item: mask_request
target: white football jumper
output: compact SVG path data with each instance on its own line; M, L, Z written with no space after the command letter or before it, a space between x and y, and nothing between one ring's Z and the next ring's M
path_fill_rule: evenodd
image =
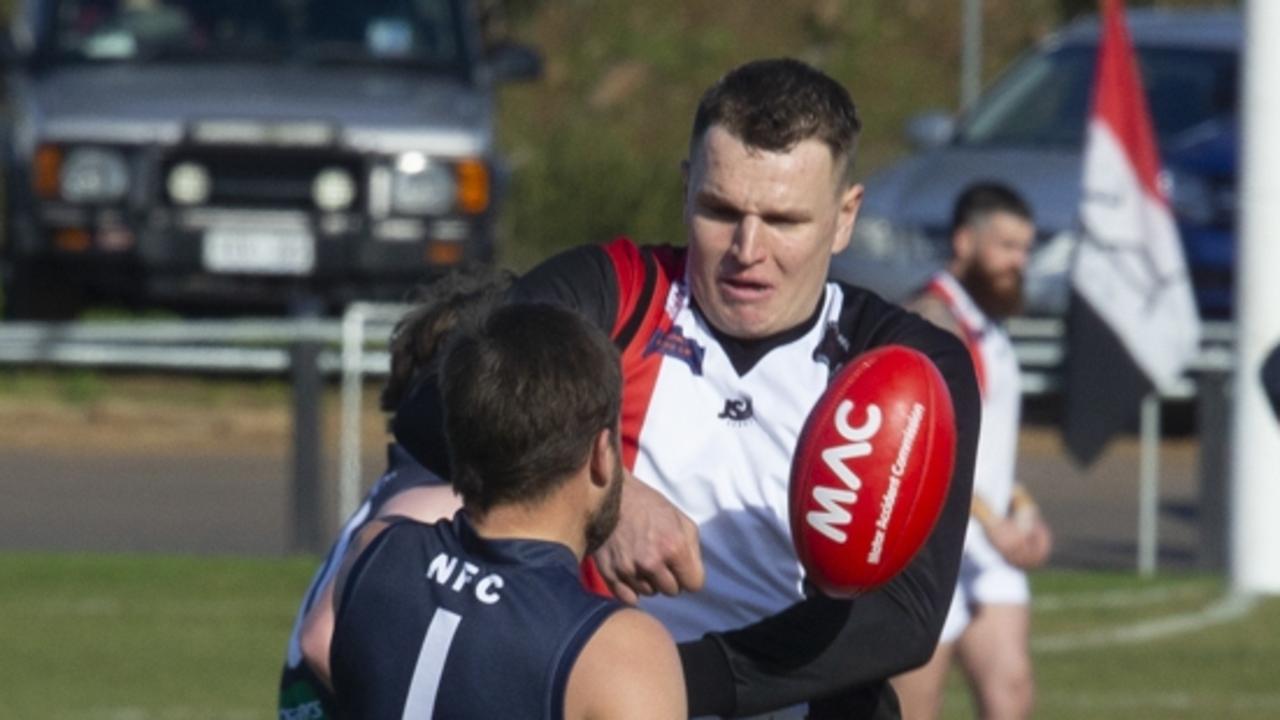
M1021 402L1020 369L1013 346L1006 332L983 313L962 286L952 275L944 271L936 274L930 284L930 291L944 300L960 326L974 362L982 397L982 422L978 440L974 477L974 494L983 499L994 513L1003 517L1009 510L1015 478ZM956 591L940 642L951 642L958 638L971 618L971 606L977 604L1024 604L1030 599L1025 573L1006 562L989 540L979 524L970 517Z
M741 377L702 317L689 303L686 284L672 283L666 309L686 338L705 348L700 376L689 363L675 357L663 357L639 437L639 449L633 474L662 493L699 526L706 580L703 591L672 597L641 598L640 607L662 621L678 642L700 638L705 632L731 630L774 614L803 598L802 571L792 547L787 509L791 458L806 417L829 382L829 366L814 355L829 324L835 323L844 297L838 285L828 283L817 319L801 338L773 348ZM732 402L739 401L737 413L728 412Z

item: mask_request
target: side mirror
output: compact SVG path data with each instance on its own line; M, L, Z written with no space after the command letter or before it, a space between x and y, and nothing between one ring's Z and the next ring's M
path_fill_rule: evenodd
M498 82L533 80L541 76L543 64L541 55L533 48L519 44L503 42L491 46L486 54L494 79Z
M955 131L955 120L950 114L935 111L914 116L908 122L906 126L906 137L911 146L918 150L926 150L936 148L946 144L953 138Z

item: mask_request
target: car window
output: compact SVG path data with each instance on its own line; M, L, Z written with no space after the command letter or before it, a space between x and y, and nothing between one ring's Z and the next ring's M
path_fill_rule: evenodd
M217 0L62 0L58 5L52 51L55 60L79 62L241 58L263 56L332 63L406 63L454 70L464 64L466 50L455 0Z
M1095 47L1075 46L1030 55L999 80L964 120L956 137L961 145L1045 147L1078 147L1083 141L1085 122L1091 99L1096 53ZM1233 52L1171 48L1144 48L1139 51L1140 67L1159 143L1163 144L1182 132L1210 120L1233 116L1236 108L1238 59Z

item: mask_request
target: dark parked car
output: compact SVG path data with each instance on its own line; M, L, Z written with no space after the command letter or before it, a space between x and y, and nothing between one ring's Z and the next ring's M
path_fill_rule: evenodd
M298 296L320 297L332 306L353 298L398 297L435 268L491 258L504 170L494 148L494 87L500 81L536 76L541 62L532 50L509 44L485 45L469 0L218 0L22 0L0 45L7 75L3 137L5 194L3 269L6 314L11 317L67 317L92 298L144 303L178 301L281 308Z
M1057 316L1065 311L1069 262L1075 239L1081 184L1081 157L1100 30L1096 17L1069 24L1012 66L960 120L937 114L917 117L908 126L908 135L920 151L866 180L867 192L850 249L835 259L832 274L872 288L896 300L913 289L945 260L948 250L947 227L953 202L966 185L985 178L1007 182L1025 196L1033 208L1040 232L1027 277L1027 313ZM1233 269L1237 135L1236 128L1238 74L1243 37L1240 15L1234 10L1196 11L1137 9L1129 11L1129 27L1136 47L1171 196L1202 314L1215 318L1230 314Z

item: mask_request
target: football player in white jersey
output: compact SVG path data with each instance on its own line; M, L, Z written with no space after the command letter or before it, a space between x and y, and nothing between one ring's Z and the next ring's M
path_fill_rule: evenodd
M957 338L863 289L826 280L830 257L848 244L863 191L852 171L860 120L847 90L832 78L797 60L752 61L729 72L705 93L694 118L685 177L685 243L638 245L623 237L604 245L581 245L544 262L517 281L508 300L549 302L571 307L609 334L621 352L624 387L621 428L625 478L619 527L586 571L588 581L655 614L677 637L691 715L743 716L775 711L821 717L893 718L899 711L887 678L925 663L932 655L954 587L969 509L981 406L971 358ZM956 459L947 502L929 540L899 577L855 599L827 598L808 584L791 545L786 503L791 459L804 420L835 371L861 352L891 344L910 346L930 357L948 384L956 416ZM449 474L430 419L435 378L423 376L412 394L428 411L398 410L395 439L424 466L442 476Z
M1026 718L1033 707L1034 685L1029 647L1029 590L1024 570L1044 564L1051 549L1051 535L1030 494L1014 480L1021 394L1019 369L1011 342L999 322L1020 310L1023 272L1035 232L1030 209L1016 193L1003 185L986 182L971 186L957 199L952 222L952 259L907 306L962 339L973 357L983 400L983 419L975 468L973 503L959 580L937 652L927 665L894 680L907 719L924 720L938 716L946 677L953 655L957 657L969 681L980 718L987 720Z
M517 281L513 299L560 302L579 310L609 332L621 349L625 384L622 431L627 471L620 528L594 559L607 589L659 617L679 641L692 715L742 716L785 709L785 718L808 712L809 717L897 717L897 705L886 679L931 658L954 586L968 513L980 404L971 359L956 337L862 289L826 280L831 256L848 244L863 192L852 171L860 120L846 89L831 77L794 59L752 61L731 71L705 93L696 111L685 165L685 245L638 245L626 239L575 248L545 262ZM907 345L928 355L946 379L956 411L957 459L946 507L924 548L898 578L853 600L825 597L807 584L790 541L787 501L789 469L801 426L835 370L862 352L891 344Z

